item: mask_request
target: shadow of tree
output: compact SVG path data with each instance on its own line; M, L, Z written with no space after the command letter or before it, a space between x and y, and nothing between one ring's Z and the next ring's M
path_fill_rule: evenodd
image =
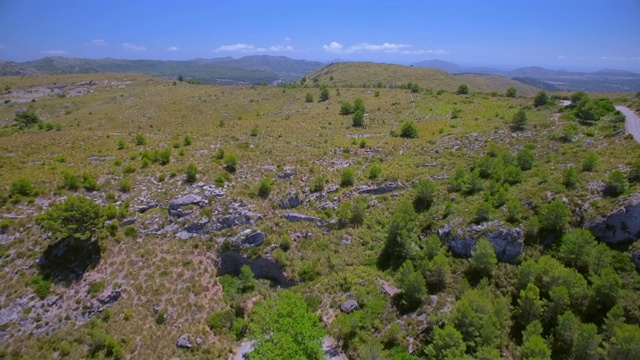
M64 239L50 244L38 260L38 267L39 273L43 278L56 283L69 284L81 280L87 270L94 268L100 262L101 256L101 250L98 241L88 241Z

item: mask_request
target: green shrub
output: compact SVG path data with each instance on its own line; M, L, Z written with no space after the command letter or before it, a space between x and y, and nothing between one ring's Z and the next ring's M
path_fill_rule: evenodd
M511 122L511 126L513 130L518 131L524 130L525 127L527 122L527 118L525 110L521 108L514 114Z
M467 94L469 93L469 89L467 85L465 84L461 84L458 88L456 92L456 94L460 95L463 94Z
M344 187L348 187L353 186L354 182L355 175L352 169L348 168L345 168L341 173L341 181L340 186Z
M206 320L207 326L216 334L229 331L233 326L234 322L236 318L235 313L232 309L226 309L217 311L210 315Z
M189 163L185 169L185 182L189 184L191 184L195 183L197 176L198 170L194 163Z
M549 99L547 94L544 90L540 90L536 95L534 99L534 105L536 108L542 106L546 105L549 101Z
M364 125L364 114L362 111L358 110L359 111L354 112L352 119L352 126L355 127L363 127Z
M183 142L184 146L190 146L192 144L192 140L191 136L187 135L185 137L184 135Z
M124 140L121 139L117 141L117 148L118 150L122 150L125 149L126 145L124 141Z
M420 212L428 210L432 205L435 199L436 185L432 181L428 180L423 180L417 184L414 198L413 202L413 206L416 212Z
M118 187L120 191L124 193L128 193L131 189L132 185L131 181L129 178L125 177L126 178L122 178L119 182L119 186Z
M100 186L98 185L97 181L92 175L85 171L82 175L82 187L87 191L91 192L100 190Z
M133 238L133 237L137 237L138 235L137 229L133 226L126 226L124 230L124 234L125 236Z
M53 240L71 239L76 240L90 240L104 222L101 206L92 200L83 196L73 196L68 198L61 202L55 203L44 213L36 217L36 223L43 228L43 230L50 233Z
M47 280L46 280L40 275L35 275L30 280L30 284L34 291L34 292L41 300L46 298L49 294L51 289L51 283Z
M562 174L563 176L562 184L567 188L569 189L573 189L577 186L578 180L578 174L574 167L569 167L565 169L564 169Z
M400 136L404 138L417 138L418 134L416 126L412 122L404 121L401 127Z
M10 184L9 193L9 197L20 196L34 196L38 194L37 189L33 185L31 181L25 178L21 178L14 181Z
M146 143L146 139L144 135L140 134L136 134L134 137L134 143L139 146L145 145Z
M78 190L80 188L81 184L80 178L76 175L70 172L65 170L62 174L63 176L63 180L61 185L58 186L61 188L65 188L72 191Z
M259 129L255 126L251 129L250 134L250 136L255 137L257 137L259 133L258 130Z
M305 102L309 103L313 103L314 102L314 98L313 94L309 93L307 93L305 97Z
M292 240L290 236L288 234L284 234L281 239L279 247L284 251L286 252L287 251L291 248L292 244Z
M618 196L626 192L628 188L628 183L625 175L619 170L615 170L610 173L606 182L605 191L606 194L613 197Z
M236 171L237 167L237 162L236 157L232 154L230 154L225 156L225 163L224 167L227 172L233 173Z
M258 188L258 196L264 199L268 198L272 190L273 183L272 179L264 177L260 182Z
M347 102L341 102L339 114L340 112L340 115L350 115L354 113L353 105Z
M310 189L311 192L320 192L324 190L324 187L327 181L327 179L323 176L319 175L314 178L313 183Z
M378 178L381 172L381 166L377 164L374 164L370 166L369 171L369 179L373 180Z
M597 166L598 158L596 154L592 152L589 152L583 162L582 167L582 171L589 172L593 171L595 170Z
M88 294L92 296L97 296L103 292L106 286L104 282L100 281L96 281L89 284L88 290Z
M220 148L217 149L215 154L214 157L214 158L218 160L222 160L224 158L225 154L225 153L224 149L220 147Z
M491 220L491 216L492 208L491 204L487 202L482 202L475 208L473 221L476 223L480 223L485 222Z
M515 98L516 96L516 94L517 90L513 87L509 87L511 88L508 88L505 95L508 97Z

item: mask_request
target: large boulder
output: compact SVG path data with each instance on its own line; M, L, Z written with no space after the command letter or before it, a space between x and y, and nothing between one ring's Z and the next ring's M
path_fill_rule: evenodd
M313 222L318 224L322 223L322 219L320 218L307 215L304 214L291 212L287 212L282 216L287 220L293 222L298 222L302 221Z
M343 303L342 303L340 307L341 311L348 314L358 309L358 305L356 301L354 300L348 300Z
M191 349L193 346L189 339L189 337L187 334L183 334L178 338L176 342L176 346L179 348L187 349Z
M460 256L467 257L471 257L473 251L475 251L477 242L480 238L485 237L489 240L496 251L496 257L500 261L513 263L523 251L524 245L524 234L522 230L518 228L510 228L498 221L494 221L455 230L453 225L447 224L442 228L438 229L437 233L441 241L447 245L452 251Z
M640 235L640 192L633 195L623 203L621 207L613 211L604 217L599 216L585 224L585 227L589 229L596 239L602 242L613 244L624 242L628 242L637 241Z
M298 207L302 205L302 201L299 199L297 195L290 195L280 203L279 207L282 209L290 209Z
M242 246L261 246L265 239L265 235L262 231L252 232L249 230L248 232L241 241Z

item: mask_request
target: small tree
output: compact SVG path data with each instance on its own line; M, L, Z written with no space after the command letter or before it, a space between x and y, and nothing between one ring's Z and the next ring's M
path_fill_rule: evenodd
M82 196L72 196L62 202L56 203L48 210L44 213L36 217L36 223L46 231L51 233L51 238L55 240L62 240L64 239L85 241L91 239L101 226L103 221L102 217L101 206L92 200Z
M347 102L343 101L340 106L340 115L348 115L353 114L354 110L352 104L351 104Z
M472 255L470 259L470 267L469 271L474 275L481 277L489 277L493 274L497 261L495 250L490 241L485 238L482 238L477 241L475 250L471 252Z
M593 171L595 170L597 166L598 158L596 154L592 152L589 152L583 162L582 167L582 171L589 172Z
M183 82L184 80L183 76L181 75L178 76L178 81Z
M525 147L517 153L516 157L516 161L521 170L526 171L531 169L535 160L535 157L532 151Z
M547 104L549 100L547 93L543 90L542 90L538 92L534 99L534 106L537 107L543 106Z
M224 157L224 163L225 163L224 167L229 173L233 173L236 171L237 167L237 162L236 158L233 154L229 154Z
M426 211L431 207L434 201L434 194L436 190L436 185L431 181L427 180L423 180L416 185L416 191L413 202L414 209L418 212Z
M305 102L309 103L313 103L314 101L314 97L311 93L307 93L305 97Z
M465 84L461 84L458 88L456 92L456 94L460 95L464 94L468 94L469 93L469 89L467 85Z
M507 89L506 94L507 97L515 98L516 96L516 94L517 90L513 87L511 87Z
M363 100L359 98L358 98L354 100L353 109L354 112L358 111L362 111L363 113L367 110L365 110L365 106Z
M134 143L139 146L147 144L146 143L146 138L141 134L136 134L134 137Z
M406 260L398 270L397 279L399 286L402 291L404 305L409 309L416 309L422 303L422 299L426 293L426 288L425 281L421 273L415 270L411 260Z
M540 221L540 229L556 235L561 235L569 221L570 217L570 211L568 206L560 199L555 199L548 204L543 211Z
M563 170L563 178L562 183L565 187L569 189L573 189L577 186L578 180L578 174L574 167L568 167Z
M518 131L524 130L525 127L527 122L527 118L525 110L521 108L514 115L511 122L513 130Z
M329 90L327 86L325 85L324 84L321 88L320 98L320 102L329 100Z

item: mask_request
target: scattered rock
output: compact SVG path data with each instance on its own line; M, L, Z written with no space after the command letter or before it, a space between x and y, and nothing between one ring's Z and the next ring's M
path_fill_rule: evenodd
M191 349L193 346L189 340L189 336L187 334L183 334L178 338L176 342L176 346L179 348L187 349Z
M351 243L351 237L346 235L342 238L341 243L343 245L350 245Z
M58 295L53 295L55 296L51 296L46 299L46 304L48 307L52 307L53 306L58 302L60 298Z
M135 217L130 217L132 218L124 219L120 222L120 227L128 226L131 225L135 224L137 220Z
M160 306L154 305L152 308L152 309L154 313L154 314L158 314L161 309Z
M98 301L98 302L103 305L107 305L116 302L120 298L122 294L120 289L110 289L112 290L107 290L105 291L99 296L94 300Z
M585 140L582 144L584 146L588 147L593 146L595 142L593 140L589 139Z
M143 198L139 197L135 199L137 200L136 201L142 204L133 207L133 209L139 213L144 213L154 208L157 208L159 205L156 201L150 200Z
M179 209L182 207L190 205L196 205L201 207L207 205L208 203L206 200L199 196L191 194L186 196L180 197L175 198L169 202L169 209L174 211Z
M596 239L603 242L613 244L624 242L628 242L637 241L640 235L640 192L634 194L626 201L622 207L611 212L605 217L599 216L585 224L585 227L589 229Z
M356 301L354 300L348 300L343 303L342 303L340 307L341 311L348 314L358 309L358 305Z
M365 194L380 195L389 193L404 189L404 187L401 183L397 182L390 182L377 186L360 186L357 192L359 194Z
M223 252L219 254L215 264L218 276L229 274L235 276L239 276L242 265L248 265L251 269L255 277L261 279L266 279L275 281L283 287L289 287L295 285L296 283L286 277L283 271L276 263L263 258L253 259L248 259L235 252Z
M302 204L301 200L299 199L297 195L291 195L281 202L279 207L282 209L292 209L301 206Z
M282 173L281 173L276 176L280 179L290 179L296 175L296 173L291 171L287 171Z

